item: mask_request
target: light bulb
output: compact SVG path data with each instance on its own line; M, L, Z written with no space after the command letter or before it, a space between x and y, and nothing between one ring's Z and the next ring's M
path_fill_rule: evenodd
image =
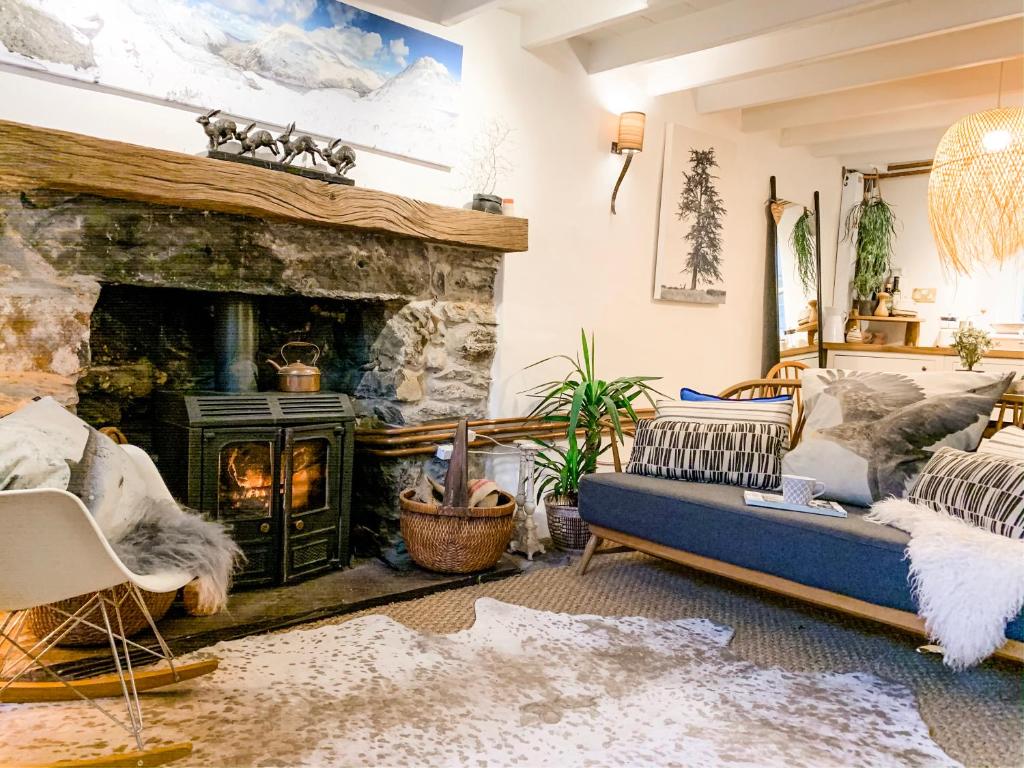
M998 129L986 132L982 138L983 149L988 152L998 152L1007 149L1010 145L1012 140L1012 136L1010 131L1003 129Z

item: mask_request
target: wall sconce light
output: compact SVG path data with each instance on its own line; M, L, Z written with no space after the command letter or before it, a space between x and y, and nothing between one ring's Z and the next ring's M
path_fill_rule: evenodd
M625 160L621 171L613 190L611 201L611 213L616 215L615 202L620 186L629 168L633 155L642 151L646 118L645 112L623 112L619 118L617 138L611 145L611 152L616 154L625 155Z

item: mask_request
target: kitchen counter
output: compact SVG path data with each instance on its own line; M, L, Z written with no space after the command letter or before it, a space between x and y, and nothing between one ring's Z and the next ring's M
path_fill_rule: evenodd
M835 343L825 342L824 346L826 350L834 351L863 352L903 355L932 355L956 357L957 353L950 347L911 346L901 345L879 345L859 343ZM992 349L983 356L982 368L986 359L995 359L1024 360L1024 351L999 349Z

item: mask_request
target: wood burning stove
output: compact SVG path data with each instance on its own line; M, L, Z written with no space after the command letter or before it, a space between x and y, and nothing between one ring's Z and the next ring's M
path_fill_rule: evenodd
M170 489L181 502L226 525L248 559L235 581L236 588L267 586L293 582L348 564L354 415L347 396L331 392L309 393L248 392L200 393L162 392L157 395L157 418L154 440L159 466Z

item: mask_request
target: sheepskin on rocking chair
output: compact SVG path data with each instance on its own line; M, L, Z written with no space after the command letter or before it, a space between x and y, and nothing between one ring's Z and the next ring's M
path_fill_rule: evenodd
M38 399L0 420L0 491L40 488L64 489L80 498L125 566L139 575L181 569L196 578L196 613L212 613L225 607L232 572L243 554L221 525L203 518L196 512L180 506L172 497L149 456L136 446L118 445L49 398Z

